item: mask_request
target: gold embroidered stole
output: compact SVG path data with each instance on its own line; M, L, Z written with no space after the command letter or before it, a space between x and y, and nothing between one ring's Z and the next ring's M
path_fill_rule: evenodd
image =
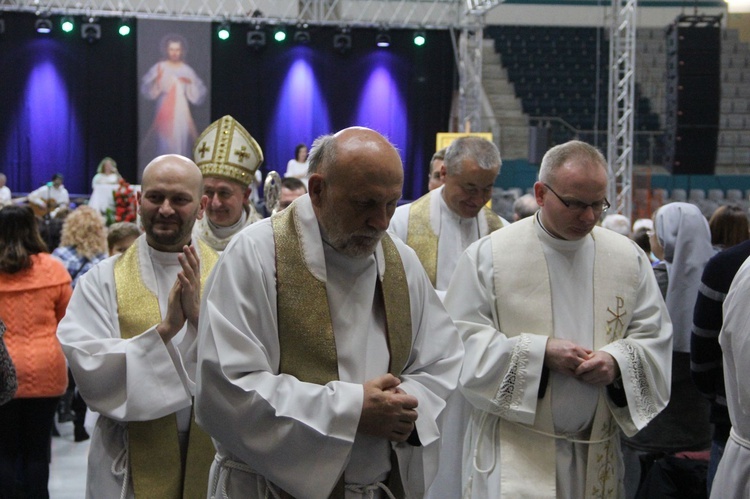
M135 498L205 498L210 468L215 452L211 438L196 425L192 414L184 474L179 444L176 415L171 414L155 420L128 422L128 453ZM115 262L114 271L121 338L132 338L151 328L162 320L157 296L146 287L142 279L139 257L139 242L137 241ZM198 241L201 272L201 290L219 256L206 243Z
M274 214L271 219L276 249L277 307L280 354L279 372L293 375L300 380L323 385L339 378L335 339L325 283L314 276L307 266L303 254L299 235L302 230L295 206ZM398 377L407 363L412 343L412 328L409 290L405 272L398 250L386 233L381 242L385 259L385 269L382 282L376 285L383 299L386 322L386 338L390 355L389 372ZM331 498L344 498L344 483L341 479L332 493ZM398 476L398 466L391 471L392 476Z
M436 287L437 260L439 235L434 233L430 218L432 191L413 202L409 208L406 243L415 251L433 286ZM502 219L486 206L481 209L488 226L488 233L491 233L503 227Z
M510 338L524 333L553 335L552 296L548 269L543 249L535 230L536 217L530 217L492 234L494 285L497 298L498 329ZM500 446L501 493L503 497L516 497L525 493L542 497L556 497L556 458L555 439L537 432L555 433L550 402L552 386L548 385L545 395L537 404L537 411L533 427L536 431L523 429L525 425L510 422L500 418L500 441L494 444ZM592 233L595 243L594 280L594 351L622 337L630 321L636 300L638 281L638 265L631 246L605 229L596 228ZM586 477L586 498L616 497L618 492L617 482L619 442L617 438L608 438L617 432L616 424L606 404L605 395L601 391L596 409L589 440L602 442L589 444Z

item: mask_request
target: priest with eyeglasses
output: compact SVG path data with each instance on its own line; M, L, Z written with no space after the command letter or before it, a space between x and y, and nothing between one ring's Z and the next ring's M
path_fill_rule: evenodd
M610 205L606 198L608 179L606 160L596 148L576 140L553 147L543 159L534 192L540 211L473 243L459 259L444 302L462 337L466 354L458 385L474 408L464 442L462 488L464 498L536 497L565 498L618 497L624 496L620 431L631 436L648 424L666 405L669 399L672 326L647 256L632 240L596 225L601 215Z

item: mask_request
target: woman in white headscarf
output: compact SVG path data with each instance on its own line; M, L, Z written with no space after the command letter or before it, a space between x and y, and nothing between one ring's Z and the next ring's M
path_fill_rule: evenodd
M701 395L691 379L690 366L690 342L694 309L703 270L707 262L716 252L711 243L711 235L708 223L698 207L689 203L675 202L662 206L655 214L651 243L654 254L666 263L668 281L665 301L673 324L673 357L670 401L665 410L661 413L645 428L633 437L625 440L626 445L655 458L663 453L670 454L688 451L703 451L710 448L711 434L709 419L709 404Z

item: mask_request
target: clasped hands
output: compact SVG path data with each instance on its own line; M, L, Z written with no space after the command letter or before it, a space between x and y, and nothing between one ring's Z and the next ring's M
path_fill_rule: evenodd
M174 284L170 291L168 301L167 312L161 323L155 328L166 344L180 331L186 322L197 328L200 306L200 262L195 247L185 245L182 253L177 256L182 269L178 274Z
M612 355L603 351L593 351L576 344L568 340L549 338L546 345L544 363L550 370L573 377L591 385L604 386L611 384L620 374L619 366Z
M386 374L363 383L364 397L363 406L358 428L358 432L388 439L397 442L403 442L407 440L414 429L417 416L416 408L418 404L416 397L408 394L399 388L400 380L391 374Z

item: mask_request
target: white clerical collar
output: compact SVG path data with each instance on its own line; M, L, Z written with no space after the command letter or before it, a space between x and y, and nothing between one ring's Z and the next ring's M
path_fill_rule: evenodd
M244 227L248 217L247 212L243 207L240 219L234 224L230 226L226 227L222 227L215 224L208 217L206 221L208 225L215 236L220 239L224 239L230 237Z
M577 251L586 243L591 240L590 234L578 240L566 240L553 235L549 230L545 228L541 220L540 211L535 214L536 220L536 230L541 242L554 249L565 252Z
M148 256L152 261L157 263L161 265L172 265L179 264L178 255L182 252L168 252L157 250L146 243L146 248Z

